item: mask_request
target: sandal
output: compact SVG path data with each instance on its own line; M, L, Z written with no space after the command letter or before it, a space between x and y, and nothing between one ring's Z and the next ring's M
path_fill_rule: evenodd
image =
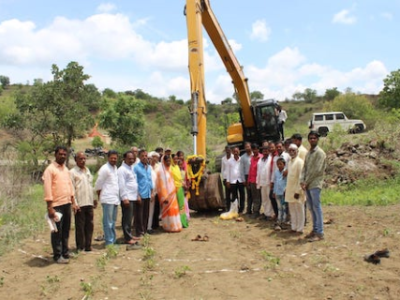
M368 255L367 254L364 258L364 259L367 263L368 262L375 264L380 264L381 261L379 256L374 253L374 254Z
M202 241L203 240L201 236L202 235L198 235L193 239L190 241Z
M209 237L206 235L205 234L201 241L208 242L209 241Z
M103 241L104 239L104 235L99 235L93 240L98 241Z
M374 253L377 256L383 258L389 258L390 256L390 252L387 248L385 249L379 250Z

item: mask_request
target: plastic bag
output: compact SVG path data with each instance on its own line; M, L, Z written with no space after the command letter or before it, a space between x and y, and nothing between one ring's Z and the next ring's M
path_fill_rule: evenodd
M239 217L238 208L238 200L236 199L235 201L231 203L230 210L227 212L223 213L220 215L220 219L225 220L229 220L234 219Z
M45 217L44 215L46 221L49 226L51 232L58 232L56 224L56 222L59 222L61 220L62 216L63 215L59 212L56 212L55 214L55 218L53 219L49 218L48 213L45 213Z

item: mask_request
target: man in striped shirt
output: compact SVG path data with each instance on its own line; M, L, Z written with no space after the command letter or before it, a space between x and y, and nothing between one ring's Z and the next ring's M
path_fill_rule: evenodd
M79 207L75 215L75 232L76 246L78 251L92 251L92 239L94 227L94 210L97 206L97 200L94 199L93 188L92 186L93 182L93 177L90 171L86 166L86 155L81 151L76 154L75 158L76 166L70 170L70 175L75 194L75 198L76 202Z

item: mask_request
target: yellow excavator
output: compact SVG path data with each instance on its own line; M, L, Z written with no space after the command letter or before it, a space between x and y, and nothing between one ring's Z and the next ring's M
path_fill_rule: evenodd
M246 78L241 67L230 46L211 8L209 0L186 0L185 13L187 24L188 37L189 69L191 88L191 102L192 130L194 155L188 157L188 176L191 182L189 207L194 210L214 210L225 207L222 194L222 185L219 173L211 174L205 171L206 157L206 119L207 111L205 93L203 48L203 26L206 31L222 60L232 80L236 97L239 103L240 123L233 124L228 128L227 143L231 146L236 146L243 150L244 142L260 143L265 140L279 140L277 113L277 103L273 100L265 100L252 103Z

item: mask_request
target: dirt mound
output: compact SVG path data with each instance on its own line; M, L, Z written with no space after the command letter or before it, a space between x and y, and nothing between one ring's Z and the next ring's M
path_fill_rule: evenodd
M327 153L327 166L325 183L327 187L333 187L339 184L347 184L356 182L358 180L372 177L378 179L388 179L396 176L397 171L394 167L392 161L399 160L399 155L394 149L386 147L384 141L372 140L365 144L347 142L341 145L341 147Z

